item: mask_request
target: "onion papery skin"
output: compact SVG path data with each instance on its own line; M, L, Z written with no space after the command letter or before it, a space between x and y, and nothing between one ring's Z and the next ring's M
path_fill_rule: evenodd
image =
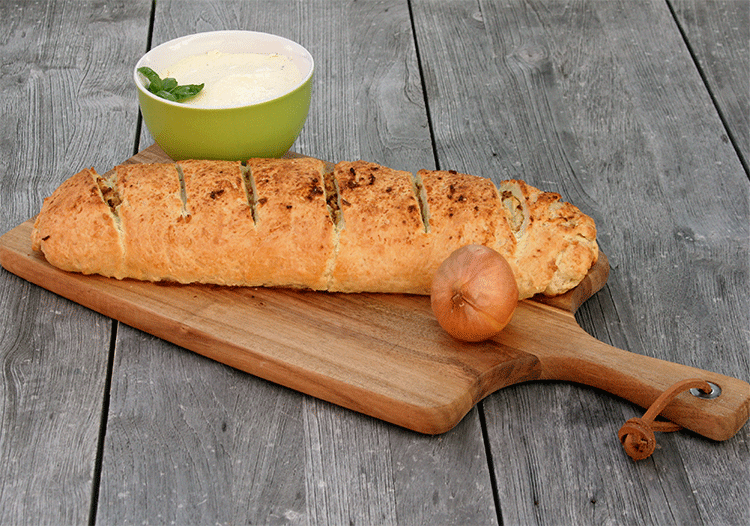
M453 337L461 341L474 342L484 341L497 335L510 321L518 303L518 288L511 267L502 255L487 247L479 245L467 245L456 250L440 265L433 279L431 294L431 304L433 312L442 328Z

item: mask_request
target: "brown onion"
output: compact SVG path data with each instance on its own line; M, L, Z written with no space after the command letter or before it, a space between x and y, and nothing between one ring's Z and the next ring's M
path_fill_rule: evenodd
M499 333L511 319L518 302L518 288L511 267L502 255L487 247L479 245L467 245L456 250L441 264L433 278L431 293L431 301L432 309L441 327L458 340L476 342L488 339Z

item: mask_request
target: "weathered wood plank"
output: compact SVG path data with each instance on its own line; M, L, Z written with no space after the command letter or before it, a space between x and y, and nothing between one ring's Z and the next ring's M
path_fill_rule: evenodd
M497 177L519 177L560 192L598 219L603 246L614 266L608 289L583 309L581 319L592 334L619 347L748 379L748 185L732 146L722 140L723 128L664 2L512 2L510 6L471 2L413 2L439 165ZM414 523L495 523L477 410L454 431L438 438L417 436L247 376L121 326L119 333L98 522ZM570 385L534 384L512 387L484 402L503 523L555 523L746 524L748 430L729 442L713 443L687 433L659 436L660 448L651 460L633 465L616 442L617 427L640 410L595 392ZM0 4L0 92L4 118L0 123L0 230L10 229L36 212L41 198L83 163L105 170L130 155L136 114L129 69L144 49L150 1L112 6L83 2ZM0 272L0 359L3 365L0 401L0 523L83 523L89 514L110 322ZM312 115L295 149L332 160L362 157L409 170L434 164L405 2L290 2L281 6L276 2L158 3L157 37L235 27L278 32L306 44L316 56L320 75ZM702 60L690 21L691 4L671 2L698 60ZM695 4L703 44L711 55L710 14ZM724 99L748 106L743 94L720 95L708 80L719 107ZM729 67L717 63L718 79Z
M192 524L221 523L297 523L304 514L305 502L300 477L289 477L289 470L304 463L304 449L299 447L301 426L301 395L268 384L142 333L124 327L119 331L97 522L105 524L116 522L138 522Z
M728 129L726 140L731 139L743 158L746 171L750 161L750 105L748 94L750 90L750 3L745 0L668 0L671 6L710 91Z
M665 2L441 2L426 0L412 2L440 166L496 177L519 177L546 189L557 190L597 219L602 247L614 264L608 287L581 310L581 320L599 338L618 347L747 379L750 374L747 332L748 321L748 183L734 149L721 138L725 132ZM510 388L488 398L484 404L503 521L510 524L611 522L659 524L742 523L747 520L747 426L732 440L717 445L684 433L659 437L661 448L651 460L635 464L623 453L616 434L620 424L640 411L598 393L571 385L532 384ZM713 483L704 467L718 461L727 470Z
M475 409L453 432L437 438L419 435L249 377L121 326L118 337L109 422L104 456L98 522L133 521L192 523L223 522L334 524L491 524L497 521L478 413ZM295 148L299 152L334 161L361 158L411 170L434 165L407 2L399 0L383 2L286 2L157 2L153 45L180 35L198 31L239 28L273 32L298 41L309 49L317 62L311 114ZM151 138L145 130L141 137L147 146ZM146 387L149 395L137 392Z
M305 413L308 429L316 432L307 434L310 468L307 474L310 507L314 505L313 524L493 524L497 520L477 412L473 411L450 433L436 437L422 436L383 424L311 399L305 399L310 407ZM361 158L404 170L435 167L407 4L399 1L382 2L348 2L306 3L308 25L317 28L318 39L309 39L308 43L319 67L319 82L312 98L317 102L299 141L303 153L333 160Z
M130 58L139 53L145 41L149 2L128 2L114 7L100 2L19 2L0 3L0 177L0 229L3 233L37 213L42 199L67 177L87 165L102 167L132 153L137 109L128 75ZM3 368L0 383L0 524L85 524L88 520L95 481L95 466L110 347L111 321L20 280L4 270L0 272L0 362Z

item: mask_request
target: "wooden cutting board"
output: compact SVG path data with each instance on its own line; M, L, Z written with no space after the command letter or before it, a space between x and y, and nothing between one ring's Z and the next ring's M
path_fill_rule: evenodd
M392 294L337 294L276 289L160 284L67 273L49 265L41 254L31 250L30 235L34 220L27 221L0 237L0 263L5 269L33 283L112 318L237 369L345 407L422 433L437 434L452 429L478 401L505 386L532 380L564 380L596 387L646 408L673 383L689 378L701 378L721 387L719 398L705 399L683 392L662 412L662 416L715 441L729 439L747 422L750 405L750 386L741 380L620 350L594 339L578 326L573 312L606 283L610 267L604 254L577 288L562 296L521 301L509 325L493 340L476 344L456 342L439 327L431 311L428 297ZM165 162L169 158L155 145L141 152L126 162Z

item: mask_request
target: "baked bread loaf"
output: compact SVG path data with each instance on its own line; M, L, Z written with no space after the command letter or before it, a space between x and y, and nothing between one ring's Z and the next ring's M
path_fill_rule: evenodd
M504 181L496 186L491 180L453 171L421 170L414 174L363 161L341 162L333 167L315 158L289 159L251 159L247 163L191 160L174 163L119 165L103 177L91 169L83 170L63 183L44 203L32 231L32 247L41 251L50 263L63 270L118 278L241 286L273 286L344 292L381 292L429 294L432 277L439 264L454 250L469 243L487 245L505 256L515 273L521 299L540 293L555 296L576 286L599 257L594 221L556 194L538 190L518 180Z

